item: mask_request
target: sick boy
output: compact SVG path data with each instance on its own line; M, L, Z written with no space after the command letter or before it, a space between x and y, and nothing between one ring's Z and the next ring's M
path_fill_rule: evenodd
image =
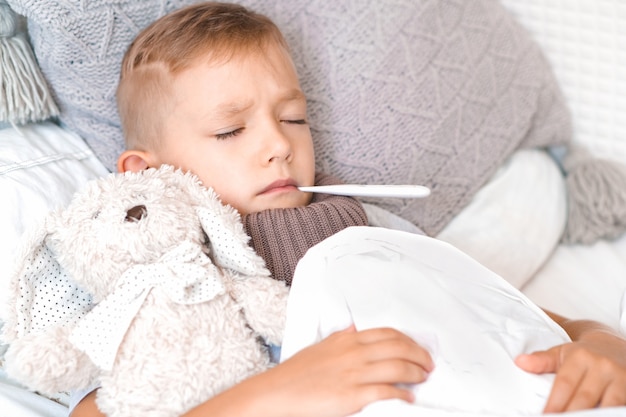
M128 148L118 159L118 171L135 171L168 164L193 172L241 214L253 247L266 261L275 278L290 282L296 263L310 247L347 226L367 224L365 213L357 201L347 197L313 196L299 191L296 187L332 182L330 177L315 173L313 145L306 114L306 102L286 43L278 28L267 18L232 4L204 3L179 10L156 21L138 36L124 58L118 92L118 104ZM185 416L218 415L239 416L342 416L352 414L372 401L393 398L412 401L412 393L401 385L424 382L434 366L429 353L401 332L386 328L357 331L352 328L336 333L264 373L248 379L191 410ZM516 358L517 365L528 372L557 374L545 411L550 412L626 404L626 341L606 326L591 321L574 321L549 313L567 332L574 342ZM71 413L73 417L101 415L95 405L95 391L86 396Z

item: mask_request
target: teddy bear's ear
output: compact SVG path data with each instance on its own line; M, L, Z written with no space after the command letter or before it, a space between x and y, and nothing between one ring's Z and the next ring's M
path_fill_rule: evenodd
M202 184L198 177L190 172L185 172L168 165L162 165L159 169L153 172L154 176L159 176L164 180L175 186L179 190L183 188L194 206L201 226L209 239L212 258L219 266L233 270L245 275L251 276L255 275L259 276L270 275L263 260L248 244L249 238L243 229L240 216L235 209L222 203L213 189Z
M29 334L42 331L50 326L73 324L91 308L91 296L78 287L59 264L49 241L55 235L57 213L52 213L36 226L30 229L23 235L6 293L6 311L2 312L5 321L2 331L2 339L8 343Z
M197 206L196 211L201 224L210 241L210 249L214 260L219 266L234 270L244 275L270 276L263 260L248 244L249 238L244 231L238 213L230 207L221 205L215 196L215 200L219 203L221 207Z

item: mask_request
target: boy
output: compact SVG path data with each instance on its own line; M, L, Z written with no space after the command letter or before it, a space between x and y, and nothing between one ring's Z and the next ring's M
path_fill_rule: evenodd
M200 4L172 13L156 22L140 34L125 56L118 92L118 102L128 148L119 158L118 169L135 171L167 163L191 171L241 213L254 247L265 259L274 275L289 280L297 262L307 248L348 225L365 224L362 209L353 199L312 200L309 194L300 192L296 187L310 185L315 181L313 145L306 120L306 102L285 42L279 31L268 19L235 5L217 4ZM400 384L423 382L434 367L429 353L406 336L392 329L375 329L358 332L351 328L332 335L265 373L251 378L200 405L185 415L284 415L341 416L354 413L372 401L393 398L411 401L413 395ZM584 321L573 321L551 314L575 342L517 358L516 362L524 370L536 373L556 372L557 376L546 408L548 412L626 404L626 342L601 324ZM73 416L98 415L92 392L73 412ZM271 229L277 224L286 231ZM297 250L284 252L294 244ZM290 238L286 244L280 238Z

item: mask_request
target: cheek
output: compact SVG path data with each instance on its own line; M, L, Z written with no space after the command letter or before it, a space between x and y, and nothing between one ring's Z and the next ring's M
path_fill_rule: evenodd
M195 160L194 155L188 150L194 146L190 145L181 145L164 147L157 152L155 152L156 157L155 160L155 165L167 164L184 171L191 171L195 173L194 168L199 165Z
M183 151L176 153L172 152L168 157L169 163L186 171L190 171L197 176L206 187L214 187L224 181L223 177L227 178L228 164L225 163L228 157L217 158L217 153L211 149L209 149L205 146L191 145L187 145Z
M314 177L315 169L315 161L314 148L311 140L309 135L309 138L304 138L300 143L297 153L299 161L299 165L300 171L308 177L312 181Z
M242 215L247 214L250 212L255 210L251 209L251 204L243 199L241 195L231 189L227 190L221 190L224 192L221 192L217 189L215 190L219 197L222 204L228 205L232 207L236 210Z
M241 172L236 170L221 169L223 170L205 170L203 176L198 175L200 179L205 186L213 188L220 198L222 203L230 205L238 209L240 208L242 199L245 194L245 185L251 181L245 181L244 177L242 177Z

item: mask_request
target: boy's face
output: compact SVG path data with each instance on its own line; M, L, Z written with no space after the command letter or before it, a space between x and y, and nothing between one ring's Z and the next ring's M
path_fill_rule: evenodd
M152 155L156 157L153 166L165 163L191 171L207 186L213 187L224 203L230 204L242 214L252 213L271 208L289 208L309 204L311 194L301 192L295 187L314 184L314 151L306 114L306 102L290 57L282 48L274 46L268 48L264 57L260 54L236 55L226 63L220 64L197 63L174 78L172 89L175 93L174 110L165 121L163 146Z

